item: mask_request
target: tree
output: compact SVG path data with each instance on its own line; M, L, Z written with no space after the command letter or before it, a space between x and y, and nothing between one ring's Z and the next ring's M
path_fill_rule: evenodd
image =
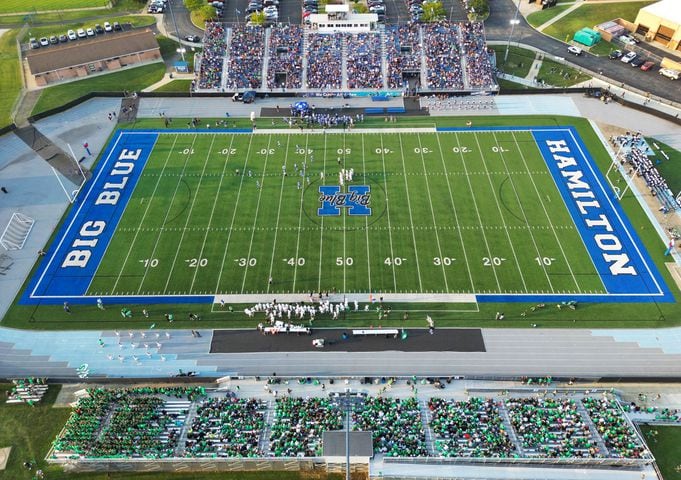
M265 14L263 11L259 11L252 13L250 18L250 22L255 25L262 25L264 24L266 19Z
M208 21L216 19L217 16L215 8L209 5L205 5L200 8L192 12L192 18L196 20L199 24L203 24Z
M423 13L421 18L423 22L428 23L435 22L446 18L446 12L443 5L441 1L435 2L422 3Z
M184 4L187 9L191 11L201 9L206 3L201 0L184 0Z
M469 4L470 5L469 18L471 21L484 20L489 16L490 11L489 4L488 0L471 0Z

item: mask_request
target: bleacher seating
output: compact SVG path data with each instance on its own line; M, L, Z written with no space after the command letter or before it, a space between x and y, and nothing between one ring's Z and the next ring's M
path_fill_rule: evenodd
M400 89L404 87L403 82L403 75L405 72L420 73L422 65L422 50L420 40L420 26L416 23L411 23L404 25L392 25L386 26L385 31L386 40L385 45L385 53L387 61L388 73L388 88L393 89Z
M341 45L342 36L338 35L328 35L313 33L308 34L308 49L307 88L313 89L332 90L340 89L342 82L342 68Z
M268 88L284 88L289 89L302 87L302 59L303 33L301 27L296 25L274 27L270 29L269 46L269 55L267 81ZM284 84L276 82L276 74L286 74L286 79Z
M231 40L229 47L229 61L227 73L226 89L256 89L261 87L262 67L264 48L264 29L260 26L249 26L240 24L232 28Z
M347 64L348 88L353 89L379 89L383 88L382 54L381 39L380 35L376 33L347 34L347 48L349 53L347 57Z

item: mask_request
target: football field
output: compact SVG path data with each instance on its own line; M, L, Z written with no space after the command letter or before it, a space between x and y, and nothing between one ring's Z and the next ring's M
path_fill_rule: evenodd
M82 195L48 253L49 261L37 272L25 298L53 299L86 297L167 298L187 297L188 301L213 301L214 295L272 294L323 292L372 295L395 294L424 295L444 301L509 301L542 298L615 300L618 296L645 301L649 297L665 297L667 289L602 179L574 131L567 129L503 129L438 131L427 128L334 133L286 131L257 132L227 131L119 132L102 158L88 191Z

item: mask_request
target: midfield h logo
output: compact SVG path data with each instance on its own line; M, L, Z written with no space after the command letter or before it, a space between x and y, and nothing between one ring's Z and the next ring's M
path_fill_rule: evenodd
M341 208L347 208L349 215L357 215L370 216L372 210L369 206L371 194L369 185L351 185L347 187L348 193L341 192L341 186L326 185L319 188L321 206L318 210L318 216L339 216L341 212Z

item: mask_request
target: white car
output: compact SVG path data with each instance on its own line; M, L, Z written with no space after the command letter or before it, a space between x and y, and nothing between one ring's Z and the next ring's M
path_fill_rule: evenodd
M628 63L632 61L633 59L637 57L637 54L634 52L630 52L621 57L621 61L624 63Z
M79 28L77 31L77 37L80 38L84 38L88 36L83 28Z
M69 40L76 40L77 38L76 32L73 30L68 30L67 35Z
M104 22L104 28L105 32L111 32L114 30L109 22Z
M673 80L678 80L681 76L681 72L680 72L676 70L665 68L659 70L659 74Z
M636 43L634 39L629 35L621 35L619 38L620 41L625 44L630 45L635 45Z
M91 28L87 28L86 30L86 34L88 37L92 37L95 36L95 33L93 29Z
M571 46L568 46L568 52L573 54L577 56L580 56L583 52L584 51L580 48L573 45L569 45Z
M39 41L40 45L44 47L49 45L49 41L47 37L41 37Z

